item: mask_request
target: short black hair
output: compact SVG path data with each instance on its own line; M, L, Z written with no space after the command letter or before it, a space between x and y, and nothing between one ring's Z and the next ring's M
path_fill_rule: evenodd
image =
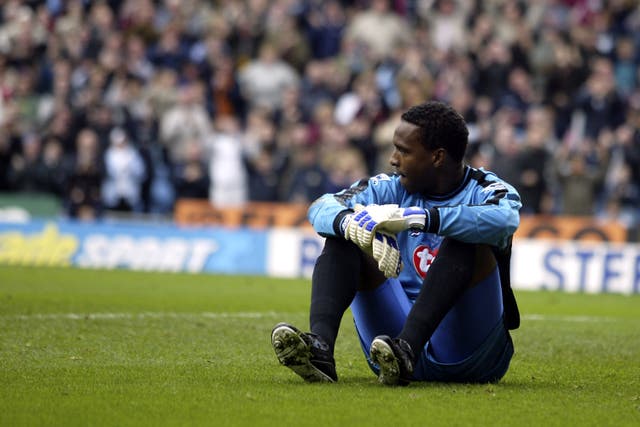
M452 159L458 162L462 162L468 143L468 138L469 132L464 118L450 106L444 103L437 101L430 101L425 103L414 106L410 108L401 115L401 119L421 128L422 138L422 142L426 148L433 150L439 148L443 148L448 152Z

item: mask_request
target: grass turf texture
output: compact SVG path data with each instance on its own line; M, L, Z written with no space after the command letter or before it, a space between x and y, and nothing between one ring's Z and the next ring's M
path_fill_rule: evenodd
M517 292L524 318L520 329L512 333L517 351L507 376L498 384L480 385L415 383L406 388L387 388L379 385L361 355L349 313L345 316L336 351L339 384L307 384L277 362L270 344L270 330L277 321L287 321L306 329L310 286L307 280L278 280L265 278L61 269L0 267L0 426L65 426L86 425L129 426L199 425L230 426L380 425L605 426L640 426L640 297L634 296Z

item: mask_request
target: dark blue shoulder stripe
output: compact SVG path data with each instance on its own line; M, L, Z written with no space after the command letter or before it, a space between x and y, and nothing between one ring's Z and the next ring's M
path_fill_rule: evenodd
M368 188L368 179L361 179L356 185L349 188L333 196L341 203L346 205L346 201L352 198L356 195L364 191Z
M475 179L482 188L486 188L493 184L500 183L500 181L491 181L486 179L487 173L477 169L472 168L470 174L472 179ZM508 195L509 192L507 188L503 187L504 188L499 188L493 191L493 196L485 201L486 204L498 204L500 199L501 199Z
M487 174L484 172L478 169L472 168L470 168L470 178L476 180L481 187L486 187L492 183L492 181L488 181L486 178Z

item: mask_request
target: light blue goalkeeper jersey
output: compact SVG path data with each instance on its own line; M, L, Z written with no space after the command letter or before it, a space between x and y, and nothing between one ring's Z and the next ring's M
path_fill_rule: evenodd
M353 209L356 204L397 204L401 207L418 206L427 209L436 208L439 215L439 228L437 233L416 232L408 230L398 234L397 238L404 267L398 278L410 298L417 297L423 281L433 260L437 255L442 240L447 237L470 243L485 243L501 249L507 246L519 223L519 210L522 205L519 195L514 188L491 172L466 166L465 177L459 188L449 194L441 196L432 196L407 193L401 184L399 177L382 174L355 183L350 187L334 194L324 194L309 207L308 217L315 230L322 236L340 236L335 220L339 213L347 209Z

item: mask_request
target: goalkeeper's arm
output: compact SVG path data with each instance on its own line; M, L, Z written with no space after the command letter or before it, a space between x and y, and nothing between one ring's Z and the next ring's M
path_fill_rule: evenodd
M397 204L388 204L384 205L371 205L367 206L357 205L355 211L345 210L338 214L334 223L334 228L347 239L352 241L361 247L370 246L374 235L376 231L384 232L388 234L396 234L407 229L433 233L437 233L439 226L439 211L435 208L425 209L418 207L399 208Z
M346 240L350 240L375 259L381 272L387 277L397 277L402 269L402 263L401 256L395 236L391 234L377 231L375 229L377 222L373 221L369 212L361 205L357 205L355 211L347 210L340 213L336 219L338 223L337 228Z

